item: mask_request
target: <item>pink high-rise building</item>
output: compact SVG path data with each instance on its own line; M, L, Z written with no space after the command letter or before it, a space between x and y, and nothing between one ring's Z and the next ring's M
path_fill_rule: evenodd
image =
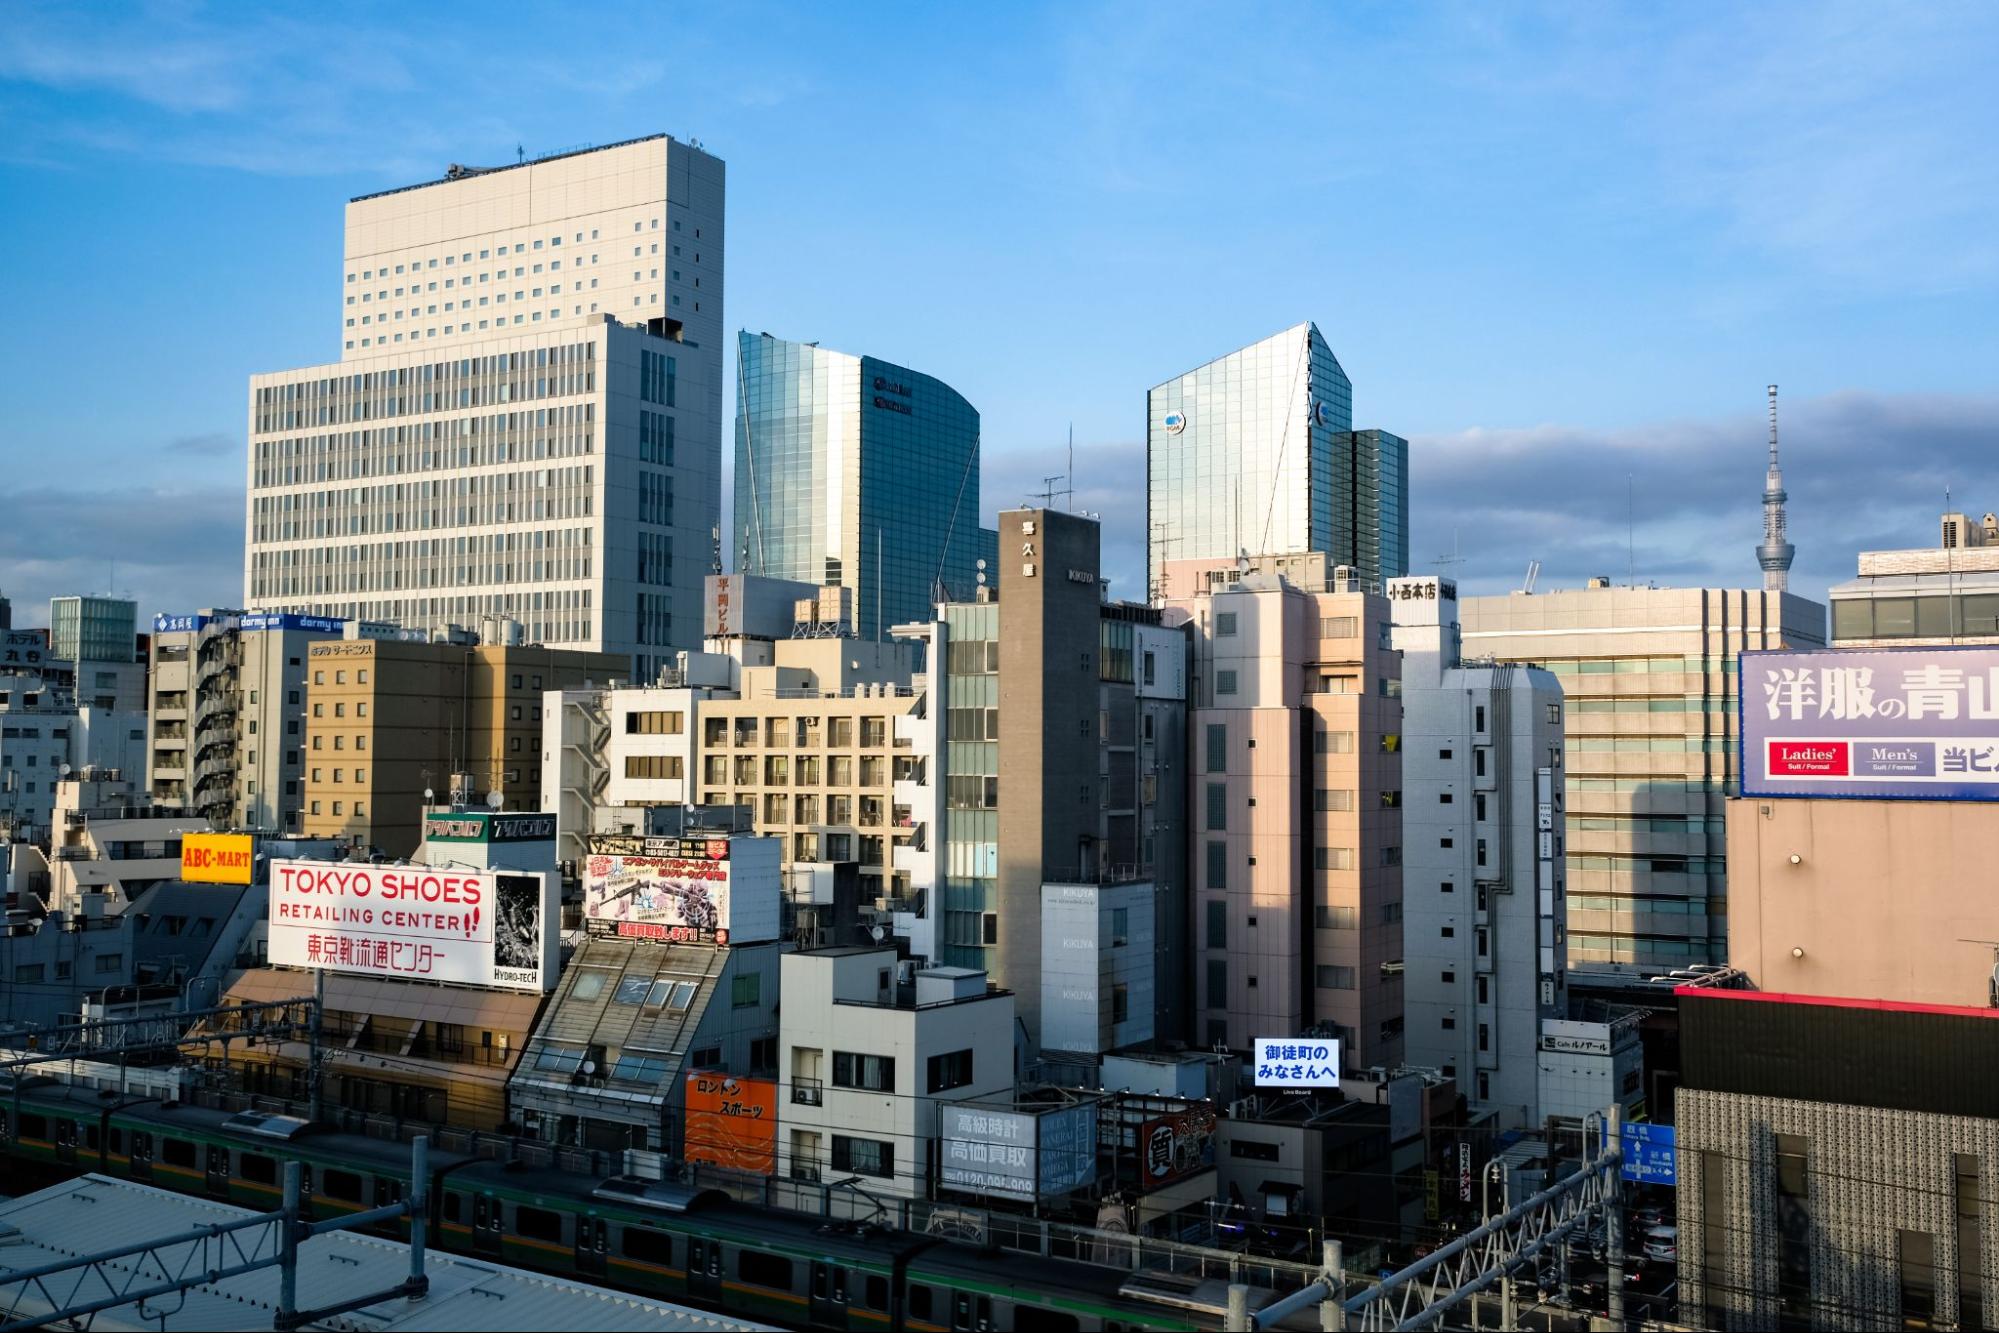
M1393 1066L1403 1059L1400 656L1388 645L1389 603L1321 553L1245 559L1169 562L1162 571L1167 623L1192 623L1194 664L1190 711L1189 848L1193 906L1195 1036L1205 1043L1246 1050L1256 1038L1285 1037L1312 1029L1340 1036L1347 1067Z

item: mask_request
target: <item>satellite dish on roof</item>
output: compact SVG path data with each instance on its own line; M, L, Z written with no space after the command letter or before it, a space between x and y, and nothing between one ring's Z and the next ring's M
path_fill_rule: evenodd
M886 933L884 929L880 924L870 927L870 934L875 942L880 943L885 939Z
M424 799L427 805L434 803L434 792L433 788L427 786L423 793Z
M504 805L504 796L499 790L491 790L486 795L486 804L493 810L498 810Z
M59 767L59 773L61 777L67 778L73 770L71 765L67 763L62 763Z

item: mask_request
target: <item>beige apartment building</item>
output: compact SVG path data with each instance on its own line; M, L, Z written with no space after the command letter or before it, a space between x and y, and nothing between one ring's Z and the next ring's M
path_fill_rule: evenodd
M618 679L629 671L628 655L525 646L379 641L316 642L308 647L302 832L305 836L349 838L393 856L407 856L419 845L424 808L450 799L456 775L467 775L469 800L484 805L489 793L499 793L502 810L542 810L540 753L544 691Z
M1193 625L1194 688L1190 703L1189 851L1193 886L1197 1040L1246 1050L1256 1038L1286 1037L1314 1029L1338 1034L1347 1066L1396 1065L1404 1050L1402 978L1402 719L1400 655L1389 646L1390 603L1320 552L1246 560L1169 562L1165 567L1167 622Z
M895 718L916 706L908 645L828 639L780 641L772 665L742 668L740 698L707 700L700 705L694 802L751 806L756 832L782 839L783 862L858 861L862 902L908 899L909 875L894 868L894 848L917 836L912 809L895 801L895 783L914 780L916 758L896 752Z
M1558 677L1566 697L1568 947L1571 967L1659 972L1726 961L1729 952L1726 800L1738 783L1737 663L1741 651L1825 644L1825 608L1807 598L1755 589L1616 587L1594 578L1585 589L1469 598L1462 602L1464 656L1541 665Z
M907 898L910 876L895 868L894 848L921 838L921 819L895 796L895 785L915 781L920 761L895 739L896 718L916 708L911 644L820 638L736 641L734 654L691 654L680 683L641 688L571 690L549 698L547 731L530 743L544 769L549 808L557 811L566 855L573 835L589 831L595 808L683 804L748 806L757 832L781 839L783 862L858 861L863 902Z

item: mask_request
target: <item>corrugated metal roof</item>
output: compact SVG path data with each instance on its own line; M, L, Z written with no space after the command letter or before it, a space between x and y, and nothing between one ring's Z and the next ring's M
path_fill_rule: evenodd
M403 1330L670 1330L688 1333L770 1327L642 1297L432 1250L428 1256L429 1296L420 1302L397 1300L312 1325L320 1329L399 1333ZM6 1291L5 1274L249 1216L249 1210L93 1174L0 1204L0 1219L20 1234L0 1247L0 1290ZM99 1329L160 1329L266 1330L272 1327L281 1276L276 1267L190 1290L181 1304L171 1296L143 1316L129 1304L94 1316ZM308 1310L395 1285L407 1275L408 1247L398 1242L344 1231L314 1237L301 1245L297 1300ZM78 1302L113 1293L93 1276L73 1296ZM49 1284L67 1299L78 1282L66 1273ZM49 1312L31 1296L15 1315L31 1316ZM181 1247L164 1255L170 1272L176 1270ZM247 1250L253 1238L272 1235L266 1230L241 1233ZM135 1272L138 1258L119 1261Z

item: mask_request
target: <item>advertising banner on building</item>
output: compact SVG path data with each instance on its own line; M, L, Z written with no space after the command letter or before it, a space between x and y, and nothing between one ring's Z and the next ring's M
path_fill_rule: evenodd
M454 811L449 813L427 814L424 821L424 840L428 842L457 842L485 844L515 842L552 841L556 835L556 815L547 813L497 813L481 811Z
M254 860L254 838L245 834L211 834L187 833L182 836L180 877L184 882L247 885L252 883Z
M11 629L0 632L0 668L40 668L49 661L48 629Z
M1340 1045L1337 1040L1320 1038L1290 1038L1268 1039L1259 1038L1255 1040L1254 1083L1259 1087L1296 1088L1335 1088L1339 1087Z
M1213 1136L1217 1117L1211 1105L1193 1105L1182 1111L1146 1121L1140 1128L1138 1138L1142 1180L1147 1189L1169 1183L1213 1164Z
M1022 1201L1063 1195L1090 1183L1096 1175L1096 1104L1086 1103L1038 1113L996 1110L953 1103L941 1104L942 1184L948 1187Z
M269 959L273 963L365 975L520 990L546 990L553 981L558 883L555 876L313 861L272 861L269 880Z
M685 1084L685 1159L768 1176L775 1174L778 1088L774 1081L714 1073L688 1073Z
M674 841L693 845L675 847L670 850L691 851L698 847L717 849L712 856L591 855L584 859L584 915L588 920L613 925L621 936L676 941L710 941L727 944L730 919L730 864L727 839Z
M1999 800L1999 647L1754 652L1740 655L1741 767L1743 795L1758 797L1837 797L1870 799Z

